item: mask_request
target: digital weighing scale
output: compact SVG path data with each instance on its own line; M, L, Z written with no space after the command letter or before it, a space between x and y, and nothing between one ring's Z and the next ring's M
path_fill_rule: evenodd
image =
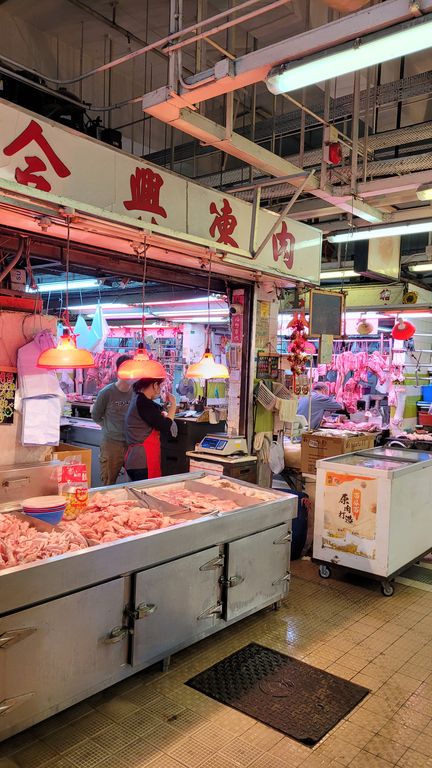
M222 457L227 457L237 455L247 455L248 451L247 443L244 436L232 436L222 433L214 433L205 436L200 443L196 445L196 453L202 453L211 454Z

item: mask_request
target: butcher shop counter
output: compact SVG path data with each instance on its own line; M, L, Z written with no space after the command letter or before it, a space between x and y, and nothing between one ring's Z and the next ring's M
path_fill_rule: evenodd
M100 545L87 540L88 547L42 560L0 570L0 741L155 663L169 661L170 655L264 608L278 605L288 592L292 518L296 516L297 499L287 494L269 491L239 481L198 472L91 491L89 505L103 505L108 499L132 499L151 516L150 508L163 512L165 527ZM3 514L16 512L20 504L11 501L3 505ZM212 497L200 510L191 503ZM187 508L178 509L181 499Z

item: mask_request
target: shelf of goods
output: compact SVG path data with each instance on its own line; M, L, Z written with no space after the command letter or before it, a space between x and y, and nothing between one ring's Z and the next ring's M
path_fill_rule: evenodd
M288 494L269 491L238 481L200 472L91 491L87 509L74 522L64 521L56 529L79 531L86 537L76 551L0 570L0 741L89 696L145 668L259 610L277 604L287 594L289 581L291 522L296 513L297 500ZM130 536L125 522L129 514L136 531L142 514L145 532ZM6 515L14 514L20 521L19 504L9 501L1 511ZM120 527L106 525L116 516L123 521Z
M317 475L313 554L314 560L320 563L320 576L329 578L333 566L340 566L380 580L383 594L390 597L394 592L393 579L411 564L419 560L432 549L432 517L430 511L430 500L432 492L432 453L410 450L396 446L386 446L317 461Z

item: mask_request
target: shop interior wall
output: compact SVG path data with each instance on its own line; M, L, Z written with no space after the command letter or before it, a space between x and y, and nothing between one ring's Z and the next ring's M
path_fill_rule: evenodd
M0 372L2 368L16 367L18 349L33 339L34 335L43 330L49 330L56 334L56 318L52 317L25 313L4 311L0 313ZM44 460L51 455L51 447L25 447L20 444L21 424L21 418L19 413L15 411L13 424L0 425L0 466L6 466L16 464L27 464Z

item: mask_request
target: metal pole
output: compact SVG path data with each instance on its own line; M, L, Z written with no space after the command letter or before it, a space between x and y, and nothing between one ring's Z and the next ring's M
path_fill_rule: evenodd
M353 144L351 162L351 192L354 196L357 191L358 152L359 136L359 124L360 102L360 71L356 71L354 75L353 109L352 120L352 138Z
M326 131L323 129L322 148L321 175L320 180L320 188L325 189L327 182L327 174L328 166L324 156L325 154L325 147ZM330 94L331 80L327 80L325 84L324 99L324 116L325 124L328 125L329 124L330 102Z
M253 254L253 258L256 259L260 254L272 237L278 228L281 221L288 213L315 173L313 169L296 190L290 201L286 205L278 217L275 223L258 248Z

